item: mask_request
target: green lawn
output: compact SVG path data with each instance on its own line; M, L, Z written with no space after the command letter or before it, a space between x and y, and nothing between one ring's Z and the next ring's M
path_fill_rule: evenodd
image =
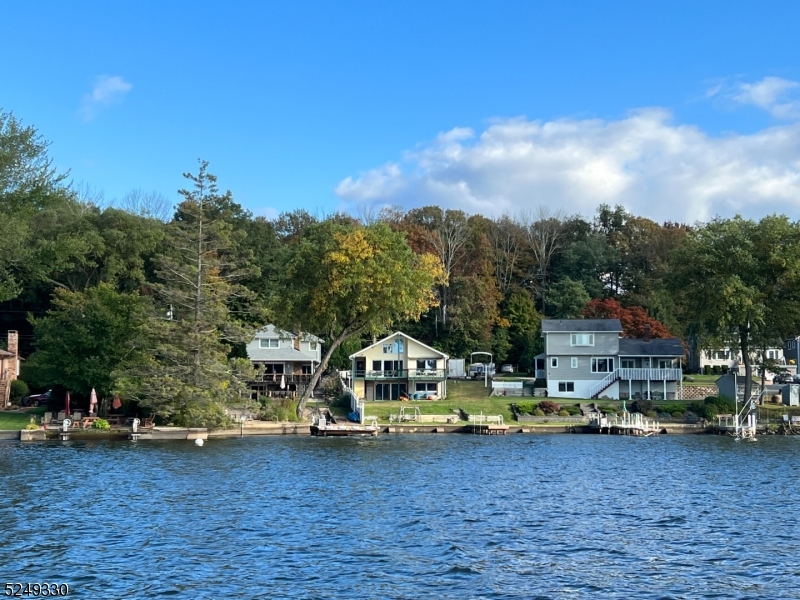
M17 430L24 429L30 421L32 414L26 413L16 413L2 411L4 412L0 412L0 430ZM38 424L39 419L38 415L35 420ZM36 409L31 409L32 411L36 411Z

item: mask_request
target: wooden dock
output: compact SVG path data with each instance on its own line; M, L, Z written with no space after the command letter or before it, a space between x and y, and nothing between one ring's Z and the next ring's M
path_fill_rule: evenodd
M649 420L645 418L639 413L629 413L626 411L620 416L608 417L604 416L593 418L590 422L588 426L590 430L601 434L616 435L639 436L643 437L658 436L661 430L659 423L653 420Z
M503 415L469 415L469 421L473 434L492 435L506 435L510 426L504 425Z

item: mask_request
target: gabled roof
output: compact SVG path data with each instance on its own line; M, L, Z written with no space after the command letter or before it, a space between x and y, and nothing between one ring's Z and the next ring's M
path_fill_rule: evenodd
M271 338L278 337L282 339L295 339L299 337L302 341L311 341L322 342L323 340L313 334L302 332L298 335L288 331L276 328L273 324L270 324L265 327L257 331L255 335L255 339Z
M424 347L444 358L449 358L449 355L437 350L402 332L397 331L372 344L349 356L350 360L359 356L368 350L377 346L390 339L399 335Z
M542 333L553 332L613 332L622 333L623 330L619 319L545 319L541 321Z
M653 338L649 341L639 338L630 339L622 337L619 341L619 356L668 356L681 357L685 354L682 342L679 338L669 338L659 339Z

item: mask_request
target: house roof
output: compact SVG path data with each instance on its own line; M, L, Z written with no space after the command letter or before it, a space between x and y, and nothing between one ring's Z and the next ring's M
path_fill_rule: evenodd
M264 349L258 348L254 349L247 347L248 358L252 361L290 361L305 362L316 361L316 358L307 355L293 348L280 348Z
M444 358L449 358L449 355L437 350L402 332L397 331L377 341L373 344L364 348L348 357L352 359L362 354L368 350L381 344L385 341L398 335L402 336L408 340L410 340L428 349Z
M15 356L14 354L5 350L0 350L0 357L11 357Z
M273 338L292 339L299 338L304 341L311 341L322 342L323 340L313 334L302 332L298 335L288 331L276 328L273 324L270 324L265 327L257 331L255 335L255 339Z
M623 330L619 319L545 319L541 321L542 333L553 332L614 332L621 333Z
M658 339L654 338L649 341L639 338L630 339L622 337L619 341L619 356L683 356L685 352L680 338L672 338Z

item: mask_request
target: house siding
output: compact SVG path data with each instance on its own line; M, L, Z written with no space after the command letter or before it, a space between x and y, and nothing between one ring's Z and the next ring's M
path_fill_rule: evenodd
M615 333L595 332L594 346L570 346L571 333L552 333L548 332L546 335L547 342L546 347L548 356L560 356L564 355L573 356L615 356L619 351L619 334Z

